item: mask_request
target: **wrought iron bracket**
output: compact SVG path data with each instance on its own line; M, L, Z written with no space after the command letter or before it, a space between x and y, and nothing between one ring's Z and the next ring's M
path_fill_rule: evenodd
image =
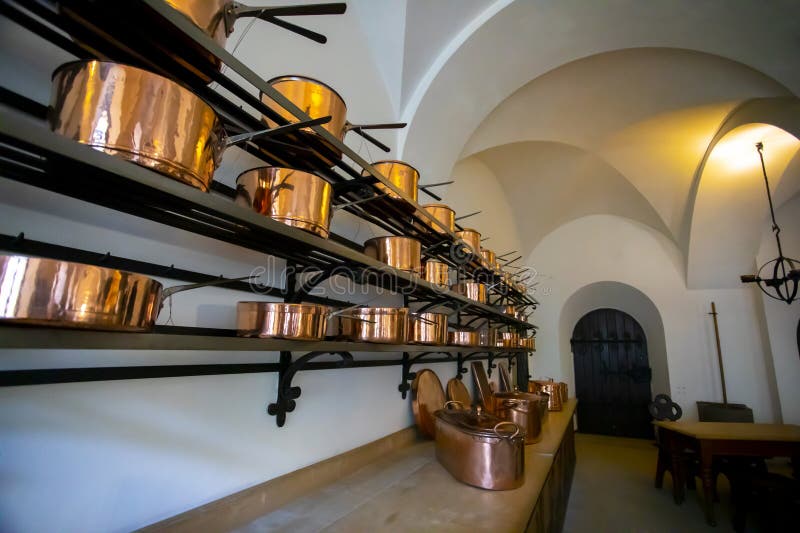
M468 372L464 365L467 361L471 360L475 356L484 353L491 354L491 352L476 351L465 355L461 352L457 353L457 373L456 378L461 380L464 374Z
M280 363L278 390L276 402L268 405L267 410L268 414L276 417L277 427L283 427L286 420L286 414L293 411L296 406L296 400L301 396L301 387L291 385L296 373L304 369L307 363L319 356L328 354L337 355L342 359L336 367L340 368L347 367L354 359L351 353L344 351L337 352L315 351L309 352L292 362L292 351L280 351Z
M446 355L446 359L451 360L455 359L452 354L444 352L431 351L420 353L412 358L408 352L403 352L402 367L402 372L401 383L397 386L402 398L405 399L411 387L410 382L414 380L416 376L416 373L410 370L412 365L419 362L429 355L442 354Z

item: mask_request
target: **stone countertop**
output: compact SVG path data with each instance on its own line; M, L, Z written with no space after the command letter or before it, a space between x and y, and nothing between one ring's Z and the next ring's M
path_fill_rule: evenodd
M456 480L436 461L434 441L419 442L391 453L330 485L321 488L251 522L236 531L243 532L282 531L301 532L324 531L332 532L390 530L397 531L471 531L480 530L503 531L523 531L551 468L554 454L572 417L577 402L573 399L566 404L561 412L551 412L539 443L525 447L525 482L521 488L505 491L490 491L469 486Z

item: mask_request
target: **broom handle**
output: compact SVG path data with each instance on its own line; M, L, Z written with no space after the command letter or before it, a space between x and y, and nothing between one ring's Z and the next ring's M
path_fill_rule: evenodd
M717 350L723 397L723 404L727 406L727 396L725 379L721 348L717 317L717 313L715 303L711 303L712 310L711 314L713 318Z

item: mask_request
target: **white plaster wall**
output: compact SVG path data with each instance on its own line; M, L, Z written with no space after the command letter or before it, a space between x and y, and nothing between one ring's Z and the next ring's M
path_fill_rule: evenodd
M800 322L800 301L795 301L790 307L782 302L771 299L765 295L761 295L771 349L772 361L774 365L774 373L783 421L788 424L800 424L800 390L797 385L800 381L800 350L797 339L797 329ZM781 239L784 255L796 259L800 259L800 195L797 195L776 211L776 218L781 227ZM777 249L774 236L769 229L770 223L765 220L763 237L757 259L758 266L777 257Z
M748 404L752 407L757 421L772 422L778 413L770 383L768 364L765 358L767 338L757 319L760 307L758 294L748 287L724 290L687 290L681 269L682 258L674 243L655 230L631 220L609 215L592 215L565 224L544 238L528 258L528 264L536 267L541 278L537 297L542 303L534 318L541 329L537 342L537 351L531 362L534 376L551 376L566 380L572 387L572 361L567 337L557 335L560 315L567 299L582 287L597 282L617 282L629 285L640 291L655 304L663 320L667 351L671 396L684 407L687 419L696 418L695 401L722 401L711 320L708 314L711 301L715 301L718 308L729 400Z

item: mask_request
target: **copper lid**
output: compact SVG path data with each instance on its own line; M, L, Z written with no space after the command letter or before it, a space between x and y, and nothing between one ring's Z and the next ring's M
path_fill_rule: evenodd
M472 404L469 392L461 379L453 378L447 382L447 399L451 401L456 401L461 403L466 409Z
M440 381L436 374L432 370L424 369L417 372L414 380L411 385L412 399L412 408L416 424L421 433L432 438L435 437L435 422L434 413L444 407L445 401L445 394Z
M525 436L520 430L519 426L510 422L505 421L493 415L477 411L457 410L441 409L435 412L435 416L443 422L451 425L463 432L474 436L496 438L521 439Z

